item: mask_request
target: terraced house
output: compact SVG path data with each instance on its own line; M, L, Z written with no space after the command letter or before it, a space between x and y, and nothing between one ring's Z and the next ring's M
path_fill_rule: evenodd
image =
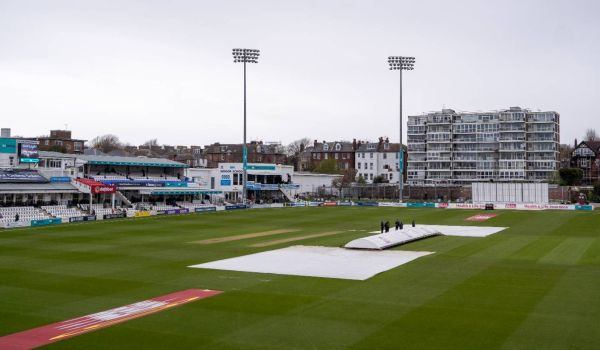
M309 170L317 168L322 161L331 159L335 160L337 169L341 171L353 169L355 168L355 153L358 145L356 139L352 142L342 141L337 141L329 142L325 141L321 142L314 140L313 145L307 146L301 155L300 170Z
M357 147L355 163L356 165L356 177L357 181L361 177L368 183L372 183L378 179L382 182L394 183L398 183L399 177L399 152L400 148L398 143L390 143L388 138L379 137L378 142L359 142Z

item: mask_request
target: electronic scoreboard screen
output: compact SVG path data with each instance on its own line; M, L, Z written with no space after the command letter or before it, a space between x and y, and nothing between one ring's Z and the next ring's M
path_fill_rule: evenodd
M19 154L20 162L25 163L37 163L39 160L39 154L38 145L33 143L19 143Z

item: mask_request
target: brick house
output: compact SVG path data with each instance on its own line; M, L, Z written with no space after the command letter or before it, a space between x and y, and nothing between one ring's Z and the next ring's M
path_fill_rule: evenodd
M355 153L358 145L356 141L350 142L341 141L327 142L326 141L320 142L314 140L313 145L307 146L301 154L300 157L300 165L299 167L301 171L309 171L318 167L322 161L332 159L336 160L336 166L339 171L354 169L355 167Z
M583 141L577 145L576 145L572 153L571 162L572 167L581 169L583 172L583 177L582 182L585 184L591 184L599 181L600 155L600 141Z
M207 161L207 168L217 168L219 163L241 163L243 160L243 144L225 144L215 143L204 147L204 155ZM251 141L248 145L248 163L255 163L285 164L286 156L283 149L280 144L265 144L261 141Z
M43 136L35 138L35 140L39 141L39 149L43 151L54 151L71 154L83 154L84 150L84 144L87 140L75 139L72 138L72 134L70 130L51 130L49 136Z

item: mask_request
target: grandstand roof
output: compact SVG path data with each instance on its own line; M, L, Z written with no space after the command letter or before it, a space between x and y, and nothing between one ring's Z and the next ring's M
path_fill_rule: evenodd
M190 188L162 188L158 189L141 189L139 193L157 196L166 195L186 195L217 194L222 194L222 191L208 189Z
M96 165L124 165L137 166L160 167L174 167L179 168L188 167L188 165L183 163L178 162L167 159L161 158L133 157L117 156L95 155L78 155L77 158L85 161L89 164Z
M0 183L0 193L15 193L19 194L26 193L80 193L74 186L69 183Z

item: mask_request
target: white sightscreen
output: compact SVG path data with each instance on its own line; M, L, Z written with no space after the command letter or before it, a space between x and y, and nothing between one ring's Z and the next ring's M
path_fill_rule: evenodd
M472 195L474 203L525 203L548 204L548 183L472 183Z

